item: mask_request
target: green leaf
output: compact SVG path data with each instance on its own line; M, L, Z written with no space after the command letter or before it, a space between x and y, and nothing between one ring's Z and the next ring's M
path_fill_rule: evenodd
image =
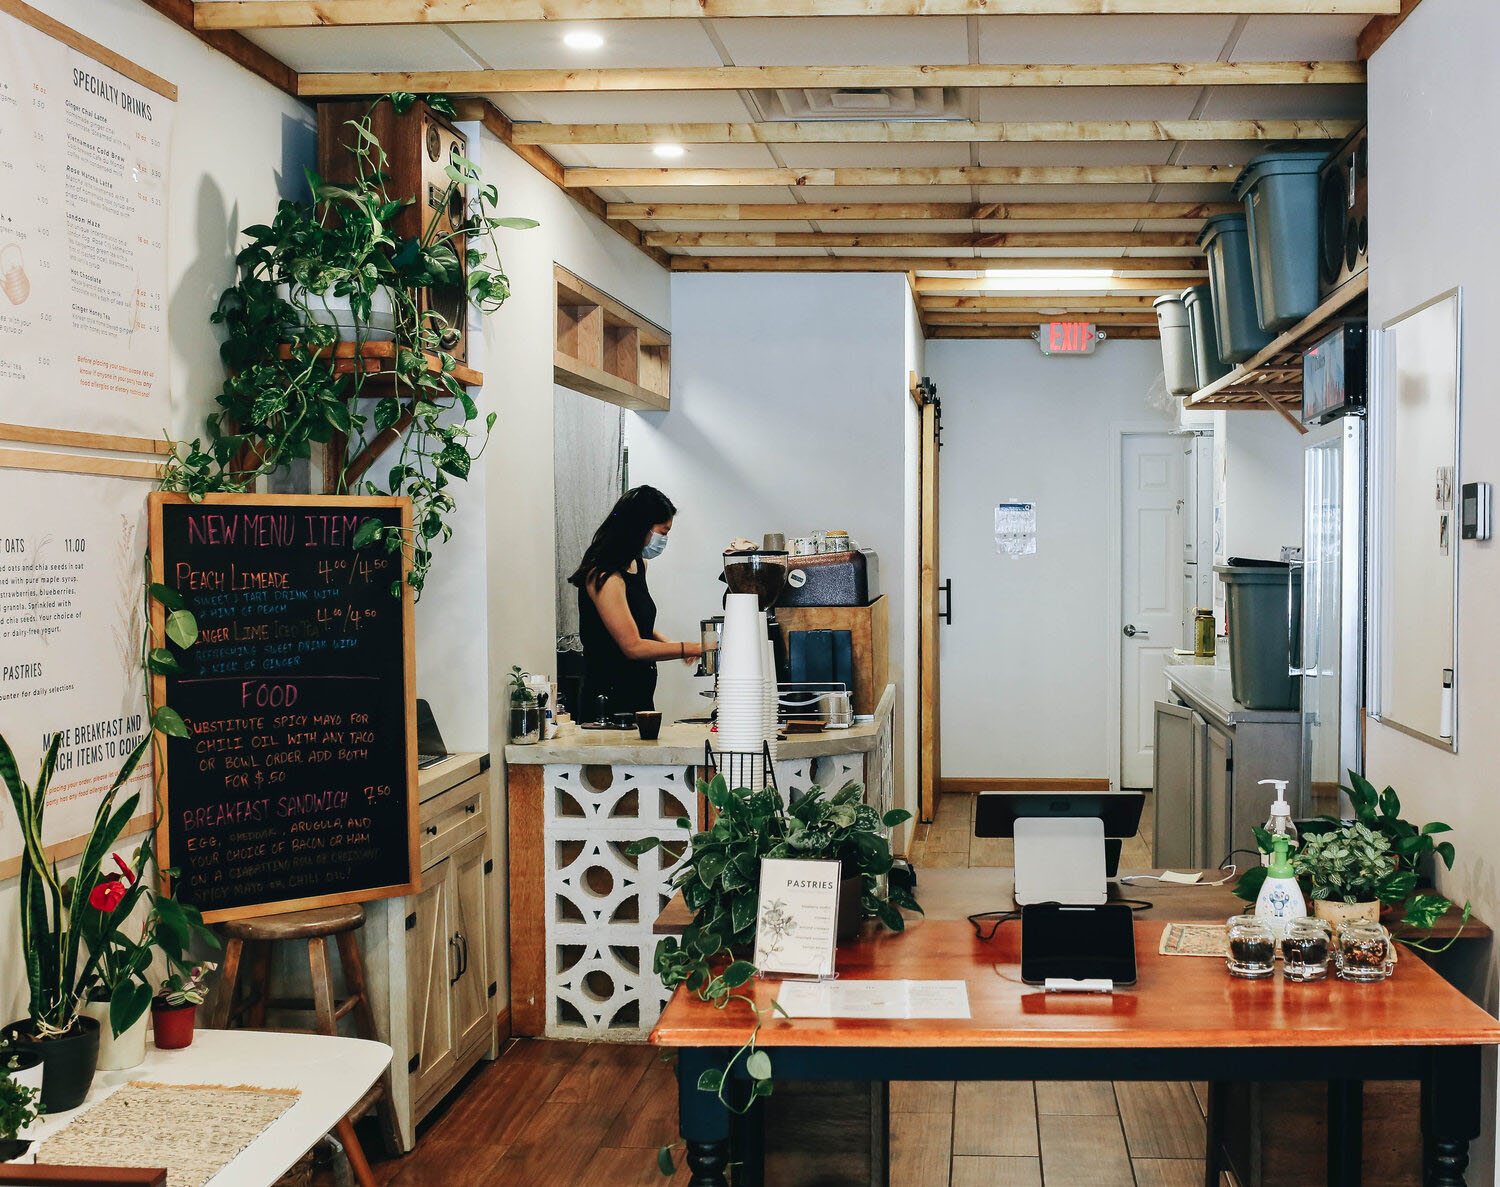
M709 851L699 856L695 864L697 875L705 886L712 886L720 877L728 860L726 854L721 851Z
M494 220L496 226L508 229L524 230L538 227L540 223L532 219L521 217L502 217Z
M180 671L181 667L178 661L171 651L165 648L153 648L148 652L147 663L150 672L157 674L174 674Z
M152 716L152 724L154 729L171 736L184 738L189 737L189 732L183 720L177 712L168 706L161 706L155 710Z
M1233 894L1240 899L1251 902L1255 901L1265 880L1267 868L1259 865L1254 865L1249 868L1233 887Z
M764 1050L756 1050L749 1055L746 1061L746 1071L754 1079L758 1081L771 1079L772 1073L772 1063L769 1055Z
M675 1175L676 1167L671 1146L661 1146L657 1152L657 1167L662 1175L669 1177Z
M385 397L378 402L373 413L373 423L376 431L383 431L398 422L401 416L401 407L398 401L392 397Z
M729 965L721 975L722 982L729 988L737 988L751 979L757 972L756 966L752 962L743 960L736 960Z
M186 605L182 595L175 590L159 583L152 583L149 587L149 593L151 597L159 602L170 611L183 609Z
M184 650L192 647L198 636L198 630L195 618L192 613L184 609L172 611L166 618L165 631L168 639Z
M708 1069L701 1073L696 1086L701 1091L717 1094L721 1089L723 1083L724 1073L721 1069Z
M885 813L882 817L882 824L886 827L894 827L903 823L912 818L912 813L904 809L894 809Z
M752 1097L758 1098L772 1095L773 1089L773 1081L769 1079L755 1080L752 1084L751 1088L752 1092Z
M361 523L354 536L352 543L355 549L364 548L381 537L385 526L377 519L372 517L366 519Z
M658 837L649 837L627 844L625 848L628 856L639 856L656 848L661 843Z

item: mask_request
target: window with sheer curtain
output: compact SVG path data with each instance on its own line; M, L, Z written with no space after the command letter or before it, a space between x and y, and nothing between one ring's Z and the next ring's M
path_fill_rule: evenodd
M568 583L593 534L625 487L625 459L622 408L558 386L554 391L554 439L555 527L558 651L581 651L576 589Z

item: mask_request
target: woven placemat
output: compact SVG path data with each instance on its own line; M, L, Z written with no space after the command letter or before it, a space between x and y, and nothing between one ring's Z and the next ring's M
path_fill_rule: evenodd
M37 1163L101 1166L164 1167L168 1170L168 1187L201 1187L297 1101L298 1090L246 1086L166 1084L135 1080L93 1106L39 1146Z
M1222 924L1199 924L1172 922L1163 928L1159 949L1160 954L1170 956L1188 956L1225 958L1228 954L1227 926Z

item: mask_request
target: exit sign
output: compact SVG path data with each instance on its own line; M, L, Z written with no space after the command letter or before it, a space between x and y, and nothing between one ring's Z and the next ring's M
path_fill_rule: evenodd
M1094 353L1098 341L1102 336L1093 323L1068 321L1044 323L1035 334L1044 355L1088 355Z

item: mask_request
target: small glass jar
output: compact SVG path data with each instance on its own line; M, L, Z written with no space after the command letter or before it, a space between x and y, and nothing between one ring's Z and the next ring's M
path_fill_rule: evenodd
M1209 658L1214 656L1216 652L1217 623L1212 608L1196 608L1194 618L1194 656L1201 658Z
M1359 982L1371 982L1385 980L1390 975L1394 964L1392 942L1388 931L1381 924L1364 920L1352 920L1340 926L1337 942L1337 974L1340 979Z
M1288 921L1282 941L1283 975L1286 980L1296 982L1312 982L1326 979L1333 952L1333 939L1331 927L1326 920L1310 917Z
M1253 915L1240 915L1228 919L1228 956L1225 965L1232 976L1249 979L1260 979L1270 977L1274 970L1276 939L1267 921Z

